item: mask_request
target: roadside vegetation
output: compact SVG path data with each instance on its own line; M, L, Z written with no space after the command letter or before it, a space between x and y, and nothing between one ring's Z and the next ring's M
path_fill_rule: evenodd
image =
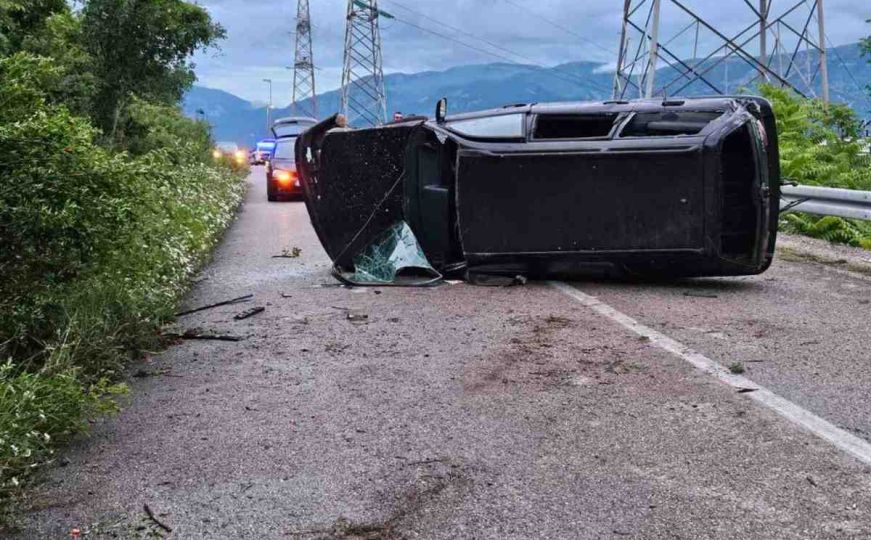
M11 502L31 473L52 460L57 446L87 430L91 420L116 408L116 398L127 390L118 382L125 363L159 346L159 326L169 318L191 279L231 220L244 191L244 170L211 157L212 144L208 124L183 117L177 103L194 80L189 58L197 50L213 46L224 34L203 8L180 0L87 0L74 12L65 0L0 0L0 509L0 532Z
M870 141L862 136L865 126L855 111L843 104L824 105L820 100L803 98L787 90L773 86L762 86L761 93L772 102L777 117L781 157L782 174L785 178L802 184L871 191L871 156L868 152ZM871 249L871 222L830 216L823 217L794 212L782 215L782 229L787 232L797 233L840 243ZM871 56L871 37L861 41L864 53ZM871 84L867 89L871 94Z

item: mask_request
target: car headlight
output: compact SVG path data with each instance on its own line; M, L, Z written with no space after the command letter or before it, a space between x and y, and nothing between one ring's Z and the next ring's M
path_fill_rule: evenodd
M214 150L212 154L215 159L219 159L222 155L222 153L218 150Z

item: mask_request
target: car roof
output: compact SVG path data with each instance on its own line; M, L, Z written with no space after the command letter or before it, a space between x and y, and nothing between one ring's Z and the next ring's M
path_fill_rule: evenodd
M450 115L445 119L449 122L460 120L521 113L544 114L571 114L623 112L661 111L664 106L674 110L685 110L704 111L727 110L734 108L736 99L760 99L752 96L717 96L713 97L670 98L666 99L661 98L651 99L588 101L551 102L545 103L521 104L506 105L500 108L461 113Z

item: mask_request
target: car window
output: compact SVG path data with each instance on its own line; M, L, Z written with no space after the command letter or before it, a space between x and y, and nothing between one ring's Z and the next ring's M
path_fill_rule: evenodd
M234 152L238 150L238 145L234 143L228 142L220 142L215 146L220 150L226 152Z
M274 155L275 159L295 160L295 146L296 138L288 138L277 142Z
M273 124L272 131L275 137L281 137L294 136L298 135L315 124L308 122L290 122L284 123Z
M518 138L523 136L523 128L524 114L508 114L506 115L492 116L463 120L453 121L448 124L449 129L461 134L472 137L495 138Z

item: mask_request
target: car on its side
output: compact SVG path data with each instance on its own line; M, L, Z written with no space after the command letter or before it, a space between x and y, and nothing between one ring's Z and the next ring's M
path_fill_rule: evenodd
M285 137L277 139L271 158L266 165L267 199L272 202L282 199L300 199L303 194L298 175L295 160L295 149L296 137Z
M247 154L244 149L241 149L238 144L233 142L223 141L221 142L217 142L213 151L213 157L217 160L222 158L226 158L234 161L239 164L242 164L247 158Z
M296 163L313 227L335 265L336 276L352 276L362 256L377 252L386 237L397 243L397 224L409 226L430 266L444 275L459 274L471 279L518 276L551 279L609 276L627 278L665 278L749 275L764 273L773 260L778 225L781 181L776 121L770 102L755 96L720 96L714 97L529 104L448 116L446 100L439 101L434 120L416 119L359 130L346 129L346 119L338 114L310 128L299 137Z

